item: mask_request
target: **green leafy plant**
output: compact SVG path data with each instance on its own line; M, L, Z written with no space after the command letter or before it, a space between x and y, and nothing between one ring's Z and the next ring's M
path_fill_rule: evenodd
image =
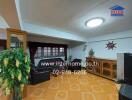
M90 57L93 57L95 53L93 49L90 49L89 54Z
M8 49L10 50L6 50L0 53L0 88L2 89L2 93L7 96L8 95L13 94L13 100L22 100L22 93L24 86L24 85L28 83L28 78L30 71L30 60L29 56L24 53L23 49Z

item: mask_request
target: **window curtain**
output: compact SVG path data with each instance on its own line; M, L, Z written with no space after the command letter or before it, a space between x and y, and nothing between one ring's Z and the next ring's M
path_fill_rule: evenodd
M64 52L65 60L67 60L67 45L63 44L56 44L48 43L34 42L28 42L29 50L30 54L30 58L33 65L34 63L34 57L37 51L37 48L40 47L64 47Z
M34 57L37 50L37 47L29 47L30 57L32 65L33 64L35 64L34 61Z
M67 60L67 46L64 47L64 52L65 60Z
M0 47L4 49L2 50L6 49L6 40L1 40L0 38Z

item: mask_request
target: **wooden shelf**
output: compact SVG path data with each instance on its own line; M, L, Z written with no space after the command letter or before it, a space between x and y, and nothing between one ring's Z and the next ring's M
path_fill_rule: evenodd
M86 68L87 72L89 72L100 76L113 80L117 79L116 78L116 73L117 75L116 70L117 70L116 66L116 62L117 64L116 60L103 59L97 58L86 58L86 62L88 63L88 67L87 65ZM94 70L92 70L90 72L90 68Z

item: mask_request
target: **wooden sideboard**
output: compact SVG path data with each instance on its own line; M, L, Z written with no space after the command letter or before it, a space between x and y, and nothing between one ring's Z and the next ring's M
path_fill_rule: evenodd
M96 58L89 57L87 58L86 59L87 64L86 67L86 71L100 76L113 80L115 80L117 75L117 61L115 60L106 59Z

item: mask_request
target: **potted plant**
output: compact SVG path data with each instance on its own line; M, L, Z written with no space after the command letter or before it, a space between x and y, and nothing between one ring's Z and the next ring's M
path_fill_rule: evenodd
M6 50L0 53L0 88L2 89L2 93L6 96L10 95L11 93L12 95L12 99L10 100L22 100L22 94L24 86L24 85L28 83L28 78L30 71L30 61L29 56L24 53L23 49L8 49L10 50Z
M94 57L95 52L93 52L95 51L91 48L89 52L89 57Z

